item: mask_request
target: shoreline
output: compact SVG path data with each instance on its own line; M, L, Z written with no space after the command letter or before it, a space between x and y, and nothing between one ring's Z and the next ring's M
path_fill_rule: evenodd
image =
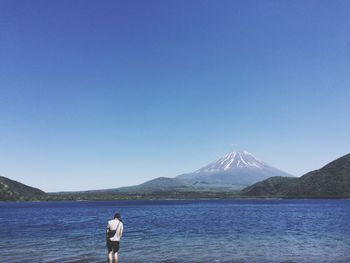
M32 200L0 200L0 203L35 203L50 202L54 203L67 202L111 202L116 201L120 202L137 201L238 201L261 200L350 200L350 197L239 197L235 198L150 198L128 199L63 199L65 198L59 199L54 199Z

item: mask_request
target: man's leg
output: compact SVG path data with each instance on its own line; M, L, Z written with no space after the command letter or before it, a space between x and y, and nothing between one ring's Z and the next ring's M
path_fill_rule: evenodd
M108 252L108 263L113 263L113 251L109 251L111 252Z
M119 262L118 261L118 252L116 252L115 254L114 252L114 257L115 263Z

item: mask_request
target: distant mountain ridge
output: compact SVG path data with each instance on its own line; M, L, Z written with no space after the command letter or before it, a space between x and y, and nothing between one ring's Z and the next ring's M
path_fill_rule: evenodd
M192 173L184 174L177 176L176 178L180 179L192 185L203 186L207 185L214 186L227 186L236 187L237 189L241 189L247 186L266 179L273 176L291 176L291 175L255 158L252 154L246 151L238 151L236 152L231 152L211 163L199 169Z
M318 197L337 197L335 198L344 197L350 197L350 153L329 163L320 169L307 173L299 178L281 177L270 178L261 182L259 182L242 190L242 194L245 196L253 196L257 197L266 196L273 196L275 195L283 197L309 197L313 198Z
M263 197L302 198L350 198L350 153L331 162L320 169L308 173L299 178L286 176L273 176L251 185L245 188L240 192L236 191L233 184L219 185L216 183L199 181L199 183L188 180L184 180L177 177L173 178L161 177L151 180L139 185L110 189L69 192L46 193L38 188L31 187L4 177L0 177L0 201L48 200L97 200L122 199L185 198L216 198ZM242 155L252 155L246 152L240 153L231 153L194 172L195 176L201 176L205 174L200 180L210 175L219 179L232 176L231 171L253 171L249 169L260 169L265 170L269 165L254 158L246 158ZM217 176L217 172L224 170L224 175ZM249 174L240 173L240 176L249 178Z
M175 178L161 177L157 177L159 178L156 178L146 182L139 185L126 187L118 188L117 190L121 192L148 192L163 191L167 191L172 190L170 191L179 190L183 190L187 188L188 184L179 179Z
M38 200L47 197L47 194L43 191L39 189L32 187L26 185L8 178L0 176L0 201L7 201L28 200Z
M290 176L290 175L257 159L250 153L246 151L238 151L229 153L215 161L199 169L192 173L180 175L173 178L169 177L160 177L150 180L138 185L109 189L99 190L81 191L81 193L101 194L102 193L111 194L115 193L119 194L124 193L134 193L177 192L217 192L231 192L240 190L247 186L259 181L263 180L272 176Z

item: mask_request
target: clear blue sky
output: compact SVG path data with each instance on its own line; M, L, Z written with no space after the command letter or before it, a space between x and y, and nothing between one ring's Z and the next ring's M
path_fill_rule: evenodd
M197 0L157 1L64 1L26 1L0 0L0 174L47 191L97 189L137 184L159 176L174 176L197 169L233 150L245 150L276 167L298 176L315 169L338 157L350 152L350 1L279 1L201 1Z

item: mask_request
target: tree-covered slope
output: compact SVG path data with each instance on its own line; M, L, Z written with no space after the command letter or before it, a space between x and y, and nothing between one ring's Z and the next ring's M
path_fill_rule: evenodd
M0 176L0 201L8 201L29 200L38 200L47 197L46 193L43 191L39 189L31 187L13 180Z
M350 197L350 154L348 154L328 164L322 168L308 173L299 178L297 183L292 187L288 193L289 196L321 197Z
M242 190L241 193L244 196L258 196L262 197L267 196L265 197L274 196L285 196L289 191L292 185L295 185L298 179L299 178L293 177L288 177L276 176L267 179L263 181L257 183Z
M241 194L244 196L252 196L256 197L271 196L296 197L296 198L305 197L314 198L323 197L327 198L350 197L350 153L333 161L322 168L308 173L299 178L283 177L272 177L246 188L242 190Z

